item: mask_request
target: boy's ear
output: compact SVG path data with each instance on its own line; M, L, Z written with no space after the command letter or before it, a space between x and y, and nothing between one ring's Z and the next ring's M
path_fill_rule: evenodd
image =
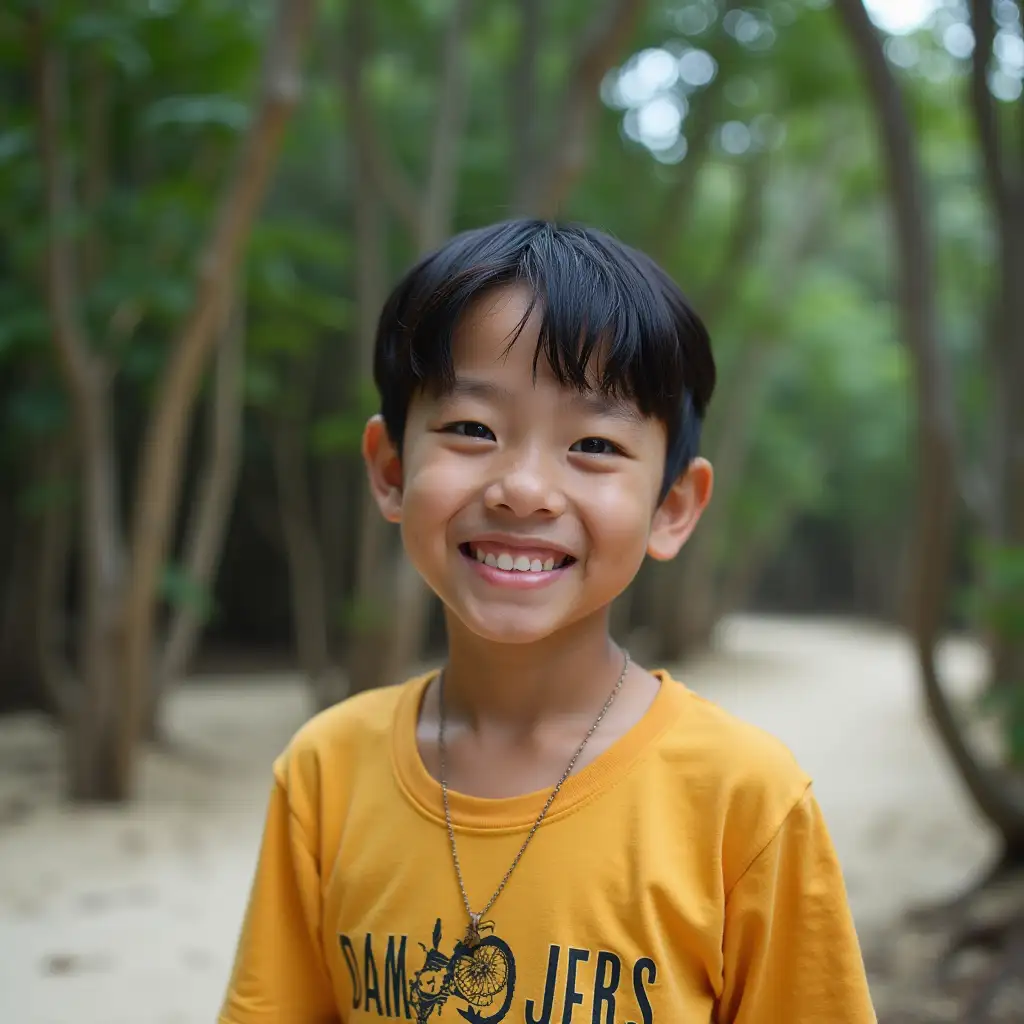
M711 464L704 458L693 459L687 470L674 484L654 515L650 532L647 551L650 557L660 561L668 561L675 557L692 533L703 511L711 498L713 487L713 472Z
M382 417L378 414L369 419L364 430L362 441L362 453L366 464L371 491L383 515L389 522L397 523L401 522L403 477L399 455L388 434Z

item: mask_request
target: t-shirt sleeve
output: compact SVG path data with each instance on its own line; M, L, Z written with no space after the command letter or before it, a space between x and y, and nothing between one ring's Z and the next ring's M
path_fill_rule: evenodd
M724 940L724 987L719 1009L719 1024L873 1024L877 1020L870 999L863 960L848 903L841 870L818 803L809 787L788 815L780 829L734 885L726 900Z
M279 1024L334 1024L340 1019L327 970L321 940L321 895L319 863L302 825L292 810L281 782L276 781L271 795L260 854L228 990L218 1024Z

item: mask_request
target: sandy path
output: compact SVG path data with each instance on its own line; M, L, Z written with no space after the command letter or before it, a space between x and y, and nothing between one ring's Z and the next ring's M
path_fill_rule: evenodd
M303 689L287 678L249 685L223 685L181 693L170 708L173 733L190 738L187 759L153 755L146 762L140 803L129 811L70 812L59 805L55 739L36 723L0 720L0 1020L5 1024L210 1024L223 989L254 860L272 759L304 717ZM919 711L912 665L904 644L891 634L861 626L740 618L724 632L722 651L687 670L688 684L786 741L814 778L846 870L855 913L865 936L908 905L958 886L986 859L991 840L971 815ZM969 686L979 667L976 652L958 645L947 659L960 685Z

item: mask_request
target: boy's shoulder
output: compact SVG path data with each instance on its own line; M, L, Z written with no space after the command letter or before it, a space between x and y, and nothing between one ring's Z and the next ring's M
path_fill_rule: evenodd
M747 721L700 694L666 672L658 672L670 689L675 712L666 740L669 745L696 762L703 762L712 773L738 782L751 775L768 780L776 780L785 785L806 785L808 780L792 752L783 742L762 728Z
M806 794L812 781L788 747L776 737L719 706L664 673L671 686L671 700L676 712L662 740L660 753L674 784L685 787L688 800L699 802L698 812L707 818L717 818L725 833L768 841Z
M337 780L348 774L347 769L364 760L370 752L390 751L395 719L403 702L416 699L429 675L420 675L400 684L361 692L345 699L313 716L300 727L275 762L274 773L286 789L293 789L296 784L315 782L325 774Z

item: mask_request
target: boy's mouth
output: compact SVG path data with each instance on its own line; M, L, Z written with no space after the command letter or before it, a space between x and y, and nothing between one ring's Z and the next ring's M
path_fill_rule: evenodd
M499 543L483 542L479 543L470 542L459 545L460 552L467 558L506 572L515 573L544 573L566 568L576 561L573 557L556 550L540 548L521 549L503 548Z

